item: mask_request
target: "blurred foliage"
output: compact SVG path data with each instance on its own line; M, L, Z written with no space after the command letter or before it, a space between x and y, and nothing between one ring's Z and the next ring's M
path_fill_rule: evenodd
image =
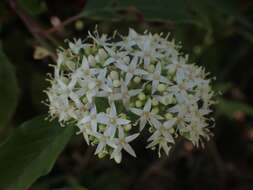
M37 178L46 174L50 171L53 166L55 161L66 144L69 140L73 133L73 128L70 127L62 129L55 123L50 123L45 121L45 116L23 123L25 124L19 127L15 131L0 147L0 177L1 175L0 184L0 189L11 190L20 190L27 189Z
M95 189L111 190L116 189L212 189L253 190L253 130L252 126L253 102L252 80L253 76L253 2L249 0L122 0L6 0L0 2L0 40L2 44L0 51L0 138L0 189L26 190L29 186L31 190L68 189L74 190ZM128 28L132 27L141 32L147 29L152 32L169 32L177 41L181 41L185 52L189 53L192 61L205 67L216 79L213 87L222 94L218 98L214 114L216 121L216 126L213 130L215 136L205 149L193 149L192 145L184 141L179 141L169 157L158 159L153 153L143 149L140 142L136 143L138 158L134 159L126 156L121 165L117 165L108 160L97 160L93 154L93 149L85 145L82 137L74 136L63 151L73 132L71 128L60 128L55 122L51 123L45 121L40 117L24 122L36 116L47 113L47 108L41 103L46 97L43 91L49 84L45 81L46 73L51 72L49 65L54 63L55 51L58 46L64 46L64 39L70 39L80 37L85 38L88 30L93 30L96 24L103 33L112 33L115 29L124 34L128 32ZM45 51L51 53L43 55L34 55L39 46Z
M0 87L1 91L0 96L0 128L5 127L8 123L15 111L17 104L18 89L16 80L15 71L15 70L2 50L1 46L0 49Z

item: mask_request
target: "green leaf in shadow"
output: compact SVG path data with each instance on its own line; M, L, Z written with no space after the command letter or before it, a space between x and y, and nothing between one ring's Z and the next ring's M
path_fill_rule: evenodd
M24 123L21 127L17 128L14 132L5 142L0 145L0 190L26 190L41 176L48 174L52 168L55 162L59 155L62 151L72 135L74 131L74 128L70 126L65 128L60 127L56 122L49 122L44 120L44 117L38 117L36 118Z
M0 48L0 128L6 126L14 113L17 105L18 88L15 74L15 70L2 50L1 46Z

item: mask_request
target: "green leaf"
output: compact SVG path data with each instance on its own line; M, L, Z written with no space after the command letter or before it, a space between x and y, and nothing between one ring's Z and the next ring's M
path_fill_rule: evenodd
M38 117L30 121L26 122L20 127L15 130L13 135L10 136L5 142L0 145L0 190L27 190L31 185L37 179L41 176L48 174L52 168L56 160L73 134L74 128L70 126L65 128L60 127L56 122L51 122L45 121L43 117Z
M238 101L230 100L220 99L218 100L217 109L218 113L219 113L226 116L230 118L233 118L234 113L239 111L242 112L247 115L252 116L253 116L253 107L250 106L244 103Z
M14 68L10 63L8 59L2 50L1 46L0 49L0 98L0 128L6 126L14 113L17 105L17 100L18 90L15 73L15 69Z
M188 23L193 24L205 29L210 30L211 25L211 19L215 19L217 21L223 22L223 17L232 17L241 24L249 29L253 29L252 23L241 14L239 8L240 6L237 0L190 0L192 1L184 0L105 0L87 0L86 7L85 5L83 12L79 15L93 19L106 20L115 20L126 19L133 16L142 15L145 21L153 21L172 22L176 24L184 23ZM124 12L130 13L126 15L118 14Z
M145 20L152 21L166 21L189 22L195 22L196 20L192 17L187 9L187 4L188 6L187 0L176 0L178 1L170 0L165 0L167 1L161 0L107 0L109 1L99 0L94 1L92 0L88 0L83 12L81 16L98 19L108 19L117 20L123 18L118 15L119 11L129 11L134 10L134 12L142 14Z

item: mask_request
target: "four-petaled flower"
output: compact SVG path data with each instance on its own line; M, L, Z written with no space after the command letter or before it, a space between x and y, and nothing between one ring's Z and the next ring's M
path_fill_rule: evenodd
M106 133L107 134L111 136L114 136L117 128L118 127L122 125L125 125L130 123L130 121L129 120L118 117L115 105L115 103L112 103L110 108L110 112L108 113L100 113L98 116L98 122L106 125L107 126Z

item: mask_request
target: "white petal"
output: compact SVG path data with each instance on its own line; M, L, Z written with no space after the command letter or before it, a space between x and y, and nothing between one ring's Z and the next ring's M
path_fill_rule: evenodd
M157 129L148 139L147 141L153 141L158 139L161 135L161 134Z
M141 118L140 121L140 131L142 131L145 126L147 122L147 120L143 118Z
M157 64L155 69L155 73L160 74L161 72L161 64L159 64L161 63Z
M68 88L72 90L76 84L77 80L77 78L76 77L72 77L72 78L69 84L68 83Z
M117 150L112 153L112 156L117 163L120 163L122 159L122 156L121 149L119 150Z
M141 69L136 69L134 72L135 75L146 75L149 74L145 71Z
M85 69L89 69L89 64L87 59L84 55L83 57L82 62L82 67Z
M143 110L134 108L130 108L130 111L139 116L141 116L143 114Z
M94 152L95 155L101 152L105 146L106 145L105 142L101 141L103 142L99 142L99 144L97 146L95 153Z
M120 139L124 138L124 131L122 127L119 127L118 130L119 134L118 134Z
M139 133L135 133L135 134L128 136L125 138L125 141L128 143L132 141L139 136Z
M126 119L119 118L117 119L116 120L117 124L120 125L125 125L129 123L130 123L130 121Z
M83 132L83 136L87 144L89 145L89 138L87 133L85 132Z
M161 124L156 118L152 117L150 117L149 120L151 125L157 129L159 129L161 125Z
M110 116L114 116L113 117L117 115L115 103L113 102L111 103Z
M166 154L167 155L168 155L171 148L172 147L168 147L167 143L162 143L161 145L163 149Z
M123 145L124 150L134 157L136 157L135 151L133 149L129 144L125 143Z
M98 123L107 124L109 123L109 119L107 115L104 113L100 113L97 115L97 119Z
M168 132L167 132L163 133L163 134L166 139L166 141L170 142L171 143L175 143L174 139L170 133Z
M94 104L93 107L91 109L91 114L93 115L97 114L96 106Z
M114 64L116 65L115 66L123 71L127 72L128 70L128 66L125 65L125 64L118 62Z
M91 120L91 126L92 130L94 133L97 132L97 121L95 120Z
M176 122L176 118L169 120L163 123L163 126L167 129L171 128L175 123Z
M131 90L130 89L129 94L130 97L135 96L141 92L142 92L142 89L133 89L135 90Z
M160 81L167 84L172 84L166 77L162 76L160 76Z
M117 61L113 58L109 58L105 61L104 66L110 65L111 63L115 63Z
M79 123L80 124L84 124L90 121L90 116L85 116L84 119L83 117Z
M152 93L153 95L156 91L159 84L159 80L153 80L152 83Z
M126 75L125 80L125 82L127 85L132 78L133 76L133 74L128 72Z
M151 99L148 99L147 102L146 102L143 110L146 112L149 112L151 109Z
M109 125L105 132L105 135L110 137L114 137L116 130L116 126L112 125Z

